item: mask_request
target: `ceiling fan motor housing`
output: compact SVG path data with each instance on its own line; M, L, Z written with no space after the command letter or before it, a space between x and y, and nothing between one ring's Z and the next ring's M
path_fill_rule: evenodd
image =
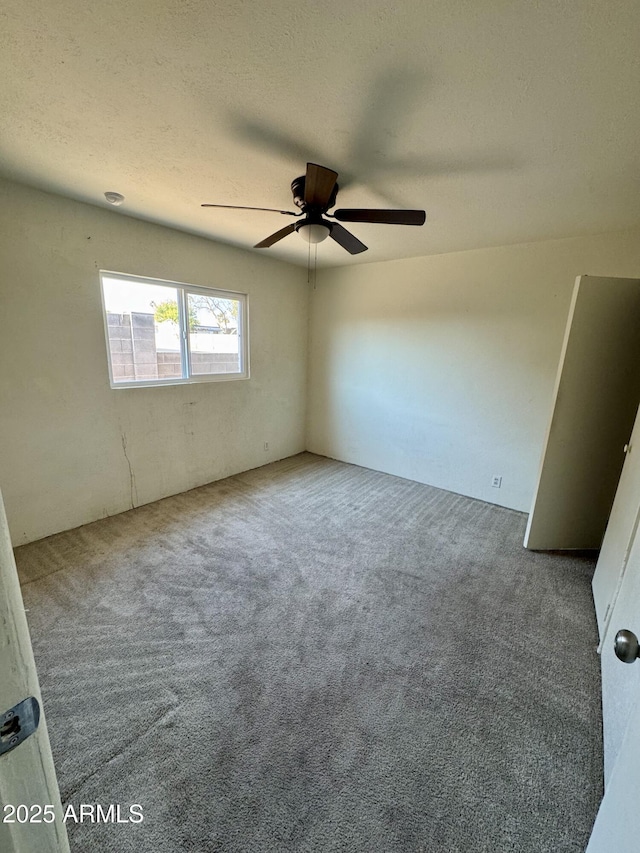
M294 204L304 212L308 214L320 214L324 213L335 205L337 194L339 187L336 182L327 203L321 207L315 207L305 204L305 174L293 180L291 184L291 188Z

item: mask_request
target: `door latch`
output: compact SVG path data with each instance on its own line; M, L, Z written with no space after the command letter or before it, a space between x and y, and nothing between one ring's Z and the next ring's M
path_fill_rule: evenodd
M40 707L36 697L28 697L0 715L0 756L11 751L37 730L40 719Z

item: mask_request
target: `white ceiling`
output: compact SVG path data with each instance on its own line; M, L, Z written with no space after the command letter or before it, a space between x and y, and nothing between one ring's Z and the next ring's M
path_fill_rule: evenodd
M340 172L338 207L403 207L427 209L424 228L361 224L347 226L371 248L354 259L330 239L318 247L318 263L332 265L421 255L619 229L640 223L640 4L633 0L399 0L73 0L4 0L0 12L0 173L28 184L106 207L104 190L119 190L127 200L113 215L129 214L248 248L293 220L271 213L201 209L202 201L292 209L290 183L312 160ZM264 253L306 265L308 247L295 233Z

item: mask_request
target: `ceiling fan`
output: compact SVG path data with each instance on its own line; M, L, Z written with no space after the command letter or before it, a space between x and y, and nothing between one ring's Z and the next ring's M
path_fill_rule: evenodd
M295 179L291 185L294 203L300 210L299 214L292 211L231 205L205 204L200 206L208 207L268 211L296 217L304 217L299 221L288 225L256 244L253 248L268 248L296 230L310 244L320 243L329 236L347 251L354 255L366 250L367 246L339 223L342 222L358 222L423 226L426 218L425 210L347 209L337 209L332 215L327 211L334 206L339 188L337 183L338 173L332 170L314 163L307 163L306 174Z

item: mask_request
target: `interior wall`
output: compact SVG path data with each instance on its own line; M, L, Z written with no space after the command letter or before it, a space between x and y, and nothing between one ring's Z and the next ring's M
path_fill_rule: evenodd
M321 270L311 301L307 446L314 452L408 478L523 511L529 511L552 399L555 378L575 277L580 274L633 277L640 273L640 228L624 232ZM502 477L501 488L491 487L493 475Z
M103 209L2 181L0 193L0 483L15 546L302 451L305 441L308 286L300 268ZM246 380L125 389L110 389L98 272L102 269L235 290L249 293L251 378Z

